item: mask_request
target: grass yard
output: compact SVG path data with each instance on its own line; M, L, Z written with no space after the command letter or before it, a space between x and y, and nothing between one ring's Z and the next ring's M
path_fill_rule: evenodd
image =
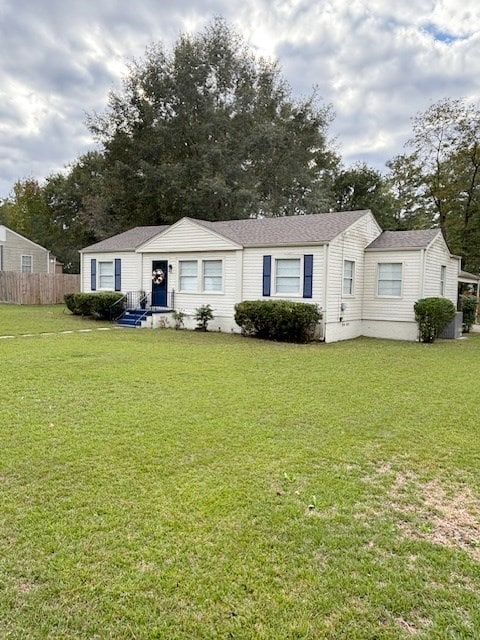
M61 307L31 308L0 305L0 335L16 336L0 340L2 375L0 389L0 638L5 639L326 639L331 640L480 639L480 468L479 405L480 333L459 341L443 341L430 345L362 339L330 345L285 345L228 335L166 330L95 330L110 326L68 316Z

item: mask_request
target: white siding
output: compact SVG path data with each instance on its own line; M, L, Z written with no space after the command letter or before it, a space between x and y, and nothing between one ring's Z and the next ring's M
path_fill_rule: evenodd
M123 252L115 253L91 253L81 254L81 292L91 292L91 259L97 259L97 275L98 273L98 262L112 262L116 259L121 259L121 290L124 294L129 291L139 291L141 288L141 266L142 264L141 255L130 252ZM150 269L149 275L152 273Z
M143 255L143 274L142 289L150 293L152 289L151 275L152 271L152 262L156 260L167 260L171 269L167 276L167 288L170 300L172 289L175 293L175 308L183 311L188 315L193 314L198 307L210 303L215 316L228 317L233 319L235 302L240 301L241 281L240 283L242 251L205 251L175 252L171 251L167 254L154 254L150 253ZM221 260L223 268L222 275L223 291L219 292L210 291L202 292L201 264L203 260ZM198 262L198 272L199 290L195 292L179 292L179 260L194 260Z
M446 266L445 297L457 305L458 285L459 259L452 257L448 248L440 233L437 237L426 250L426 256L423 297L441 296L440 280L441 270L441 266Z
M203 227L189 219L182 219L163 233L149 241L139 249L143 253L165 253L193 251L227 250L231 250L239 247L236 244Z
M401 251L379 251L370 251L366 253L365 268L364 297L363 317L367 320L388 320L409 322L414 321L414 303L421 297L422 287L423 259L423 250ZM377 292L377 276L379 263L402 263L402 293L400 297L379 296Z
M365 249L382 231L371 215L365 215L342 234L333 240L328 248L328 269L327 273L328 285L328 292L325 319L325 340L329 341L354 338L361 335L362 324L365 260ZM343 295L343 266L345 260L353 261L355 265L354 290L353 295Z
M284 299L301 302L318 304L320 308L324 306L324 246L300 246L284 248L278 247L248 248L244 249L243 264L243 290L241 294L241 300L278 299ZM272 257L272 274L274 269L275 259L288 258L300 258L302 267L301 290L300 295L279 295L274 293L272 280L271 296L267 298L263 296L263 258L266 254ZM313 255L312 298L303 298L303 255Z

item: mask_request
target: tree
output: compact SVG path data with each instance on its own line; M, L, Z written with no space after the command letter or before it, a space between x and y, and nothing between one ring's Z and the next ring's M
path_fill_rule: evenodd
M395 159L389 164L392 174L392 180L403 196L403 215L405 220L414 224L438 225L442 230L452 251L464 256L466 269L480 271L480 109L461 100L454 100L446 98L432 105L425 113L417 115L413 121L413 134L407 145L411 152Z
M71 165L66 174L56 174L49 176L43 189L43 198L51 219L50 244L51 249L64 264L64 271L78 274L79 268L79 249L95 242L96 236L91 221L95 219L95 208L98 202L98 197L97 193L101 191L101 174L104 164L102 155L97 152L88 152Z
M276 63L256 59L239 35L218 18L199 35L181 35L170 54L159 44L148 49L144 59L131 63L121 93L111 93L107 110L102 114L93 114L88 121L88 126L102 146L105 164L102 174L101 189L90 214L99 235L121 231L133 225L171 223L183 216L217 219L245 218L254 215L287 215L328 208L331 202L327 179L339 160L327 144L327 128L331 119L330 107L320 105L315 92L307 99L293 100Z
M334 179L333 188L336 210L341 211L365 209L370 209L375 216L381 227L385 229L394 229L398 228L396 201L393 195L389 181L378 171L368 166L364 163L359 163L347 169L340 169Z
M20 180L14 184L12 193L2 207L2 220L5 225L20 234L52 251L50 244L52 233L52 223L50 213L43 197L42 189L38 182L32 178Z

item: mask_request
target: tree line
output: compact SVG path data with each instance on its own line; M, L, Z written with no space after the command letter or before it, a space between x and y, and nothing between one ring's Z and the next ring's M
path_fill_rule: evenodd
M405 153L388 161L385 175L363 163L346 168L327 133L333 117L331 105L322 104L315 90L305 98L294 98L276 62L257 58L234 29L218 18L196 35L182 35L169 52L161 43L149 48L143 59L131 62L119 92L111 92L104 112L91 114L86 122L99 147L79 157L64 172L48 176L42 184L32 178L17 181L8 200L0 207L0 222L50 249L65 265L66 271L78 272L78 249L135 226L170 224L184 216L213 220L289 215L370 208L384 229L442 228L452 252L464 255L464 269L480 271L480 110L463 100L444 99L415 117Z

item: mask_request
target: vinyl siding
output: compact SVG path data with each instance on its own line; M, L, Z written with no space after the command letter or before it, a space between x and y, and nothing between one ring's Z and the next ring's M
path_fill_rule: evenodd
M423 266L422 262L423 250L413 250L411 251L370 251L366 253L365 262L365 271L363 317L368 320L414 321L413 305L421 295ZM378 263L399 263L403 264L402 275L402 292L400 297L377 296L377 267Z
M150 293L152 289L151 275L152 269L152 262L156 260L167 260L172 269L167 275L167 289L169 297L173 289L175 292L175 308L181 310L187 314L193 314L198 307L210 303L215 316L229 316L233 318L235 302L240 301L241 281L241 271L242 251L201 251L179 252L169 251L171 252L154 254L150 253L143 255L143 276L142 289ZM209 291L205 292L201 291L202 285L202 260L221 260L223 268L222 273L222 282L223 288L221 292ZM181 292L179 284L179 264L180 260L193 260L198 262L198 278L199 290L195 292Z
M441 266L446 266L445 297L457 305L458 285L459 259L451 257L449 250L441 235L439 235L426 250L426 259L423 297L440 296L441 294L440 282Z
M190 220L186 219L182 219L171 227L166 231L148 242L144 245L139 250L145 253L167 253L170 255L176 252L232 250L238 246L236 244L219 236L214 232L202 227Z
M240 299L247 300L272 299L284 299L301 302L318 304L322 308L324 304L323 286L324 278L323 274L324 266L324 246L301 246L285 248L276 247L254 248L245 248L243 259L243 291ZM272 259L272 275L274 272L275 259L288 258L301 258L301 280L300 293L296 295L280 295L274 293L274 283L272 278L271 295L267 297L263 296L263 259L264 255L270 255ZM312 298L303 298L303 255L313 255Z
M365 259L364 249L369 244L382 232L371 216L364 216L331 242L328 251L328 293L325 322L339 322L341 317L343 322L354 322L362 319L363 303ZM343 265L345 259L355 262L354 294L350 295L343 295ZM342 302L345 307L343 312L341 308Z
M37 273L49 273L49 263L50 255L48 250L34 243L18 234L12 232L3 226L0 243L3 247L3 270L21 272L21 255L32 256L32 272ZM54 265L51 270L54 272Z
M98 262L114 262L115 259L121 258L121 290L124 294L129 291L139 291L141 288L141 266L142 264L141 255L131 252L123 252L115 253L85 253L81 255L81 292L91 292L91 259L97 259L97 283L98 281ZM149 276L152 273L150 268Z

